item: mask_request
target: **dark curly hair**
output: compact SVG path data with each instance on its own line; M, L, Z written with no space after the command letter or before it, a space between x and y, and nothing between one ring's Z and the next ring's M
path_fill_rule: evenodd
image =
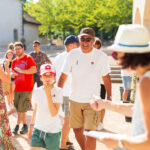
M140 54L134 53L125 53L125 54L121 59L121 61L119 65L123 66L122 67L122 69L130 68L132 69L136 69L137 66L144 66L142 67L149 65L150 63L150 52L148 53L144 53Z

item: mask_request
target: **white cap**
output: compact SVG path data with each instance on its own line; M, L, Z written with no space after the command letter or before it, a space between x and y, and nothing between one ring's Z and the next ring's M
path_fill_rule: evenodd
M40 75L42 75L49 72L49 73L53 73L56 77L56 72L54 66L50 64L43 64L42 66L41 64L40 71Z

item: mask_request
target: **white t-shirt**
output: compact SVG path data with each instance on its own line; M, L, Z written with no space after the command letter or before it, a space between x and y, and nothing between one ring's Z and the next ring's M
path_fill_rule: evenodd
M121 69L121 76L128 76L132 77L132 73L131 73L124 69Z
M110 71L108 60L108 58L106 54L93 48L93 50L89 53L83 53L81 49L79 48L72 50L68 55L63 68L63 73L68 75L71 71L72 78L71 87L71 92L70 99L76 102L83 103L89 103L90 101L93 97L93 95L98 96L100 95L100 77L102 76L106 76Z
M45 92L43 88L45 87L41 86L33 91L32 99L32 103L35 104L37 104L37 109L36 114L35 123L34 127L45 132L52 133L57 133L61 131L62 127L61 122L59 116L59 115L54 116L56 117L52 117L49 111L47 99ZM56 86L53 86L55 87L51 90L52 98L54 103L58 103L62 104L63 99L62 90L62 89Z
M60 76L61 75L63 66L68 54L67 52L64 52L62 53L57 56L56 57L53 64L55 66L56 72L56 82L58 85L58 81ZM63 96L65 96L69 97L70 96L71 82L71 74L69 74L67 79L63 88Z

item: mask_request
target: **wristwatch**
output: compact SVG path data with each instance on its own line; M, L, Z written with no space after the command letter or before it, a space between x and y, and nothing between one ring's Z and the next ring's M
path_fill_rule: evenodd
M126 149L123 144L121 138L118 142L118 147L122 149L122 150L126 150Z
M107 99L112 99L112 96L107 96Z

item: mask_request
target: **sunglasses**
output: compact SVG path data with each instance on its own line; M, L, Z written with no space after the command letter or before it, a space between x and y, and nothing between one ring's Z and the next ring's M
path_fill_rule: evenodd
M118 60L118 53L114 51L113 53L112 51L112 57L116 60Z
M89 42L93 39L91 38L85 38L81 37L80 41L82 42L86 42L84 41Z
M33 47L38 47L35 45L33 45Z

